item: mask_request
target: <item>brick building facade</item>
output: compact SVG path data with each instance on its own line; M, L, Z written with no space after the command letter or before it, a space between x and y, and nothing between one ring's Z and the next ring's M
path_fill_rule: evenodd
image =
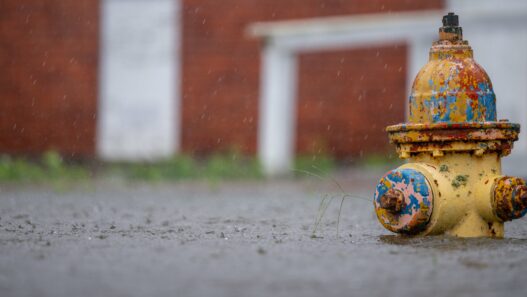
M260 51L260 41L248 37L245 31L248 25L254 22L369 13L390 12L442 8L443 1L421 1L395 0L391 1L301 0L282 1L278 0L226 1L202 0L183 0L183 64L182 109L183 114L182 147L184 151L206 153L221 149L237 148L249 153L255 153L257 137ZM387 150L387 140L383 128L388 124L399 122L404 119L406 68L406 49L404 44L388 44L381 47L337 51L302 55L300 59L299 96L296 149L298 153L315 153L322 151L341 157L357 156L363 151L378 152Z
M49 149L55 149L70 157L97 156L97 125L99 110L99 67L101 2L93 0L63 1L25 1L5 0L0 3L0 66L0 153L37 154ZM181 88L176 96L180 97L181 151L185 153L206 154L220 150L237 149L254 155L257 145L258 99L260 79L260 40L249 37L246 31L248 25L254 22L369 13L443 8L443 1L395 0L376 1L366 0L349 1L345 0L180 0ZM326 152L342 158L359 155L362 151L375 152L386 150L387 142L383 126L404 120L404 111L407 49L405 44L387 44L383 46L305 54L300 57L297 134L296 150L300 153Z
M16 0L2 0L0 6L0 153L19 154L37 154L50 149L58 150L67 156L93 156L95 152L98 80L99 20L99 8L98 1L88 0L69 1L55 0L46 1L34 0L20 1Z

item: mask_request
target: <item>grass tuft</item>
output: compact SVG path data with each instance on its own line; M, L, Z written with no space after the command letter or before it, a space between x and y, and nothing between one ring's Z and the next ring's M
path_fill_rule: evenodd
M5 155L0 156L0 181L15 182L39 182L63 180L74 180L85 179L90 177L89 170L81 166L72 164L66 164L60 155L55 152L51 151L43 154L41 158L33 161L23 158L16 158Z

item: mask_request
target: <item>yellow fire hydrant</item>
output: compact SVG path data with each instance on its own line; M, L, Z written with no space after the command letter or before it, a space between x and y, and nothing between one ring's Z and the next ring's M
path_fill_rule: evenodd
M463 38L457 15L450 13L443 17L443 26L439 30L439 40L433 43L429 55L429 61L416 76L410 95L408 122L387 127L390 142L394 144L400 158L409 160L406 164L385 174L377 186L374 198L374 205L379 222L388 230L398 233L412 235L424 235L447 234L462 237L504 237L504 222L522 217L527 211L527 187L524 179L501 175L501 157L510 154L513 144L518 138L519 124L510 123L506 120L497 120L495 96L490 79L484 69L474 61L472 48Z

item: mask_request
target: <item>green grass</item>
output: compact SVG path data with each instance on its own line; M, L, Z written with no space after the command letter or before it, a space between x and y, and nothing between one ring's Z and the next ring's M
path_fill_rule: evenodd
M0 182L23 182L44 183L48 182L59 183L74 181L85 181L99 177L116 177L132 181L150 181L148 182L181 180L188 179L203 179L213 181L232 179L257 179L263 176L258 162L253 158L235 152L231 153L215 154L203 159L194 158L184 155L177 156L169 159L155 162L123 163L103 163L84 165L65 162L61 156L56 152L51 151L44 154L38 159L32 159L16 157L11 157L6 155L0 156Z
M81 166L72 164L66 164L58 153L54 152L45 152L39 160L32 161L22 158L15 158L4 155L0 157L0 181L18 181L37 182L63 180L79 180L88 178L90 175L90 171Z
M163 161L147 163L131 163L107 164L103 170L104 174L110 174L124 177L131 180L159 181L193 179L219 180L232 179L254 179L262 177L261 169L257 161L253 158L234 153L226 153L224 154L216 154L204 159L196 159L189 156L182 155Z
M60 183L72 181L86 181L96 178L116 177L132 181L146 181L150 182L186 180L193 179L213 181L239 179L258 179L263 177L262 169L256 158L245 155L235 151L214 154L204 158L198 158L186 155L181 155L165 160L153 162L125 163L106 163L108 162L82 164L67 162L56 151L45 152L39 159L30 159L0 155L0 182L49 182ZM337 161L330 156L322 154L298 156L295 162L293 172L295 176L303 177L309 174L323 176L330 174L337 168ZM383 166L391 166L398 159L377 155L370 155L361 159L357 165L370 167Z

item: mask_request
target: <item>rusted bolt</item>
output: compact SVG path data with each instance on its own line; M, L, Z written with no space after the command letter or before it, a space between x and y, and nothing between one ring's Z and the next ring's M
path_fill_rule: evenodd
M398 213L402 210L404 201L404 194L400 191L392 188L387 191L380 199L380 204L381 208L385 209L393 213Z
M449 40L453 41L462 40L462 29L459 25L459 20L458 16L451 12L444 16L443 17L443 25L444 26L439 29L439 36L441 40Z

